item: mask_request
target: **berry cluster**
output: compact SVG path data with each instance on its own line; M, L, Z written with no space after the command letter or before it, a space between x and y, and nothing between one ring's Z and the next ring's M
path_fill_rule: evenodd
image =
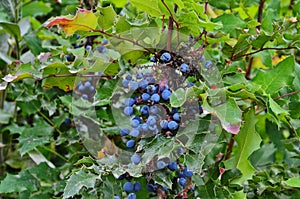
M77 93L83 100L87 100L92 101L92 99L95 93L95 86L93 82L93 78L91 77L90 77L85 81L81 81L77 84L76 89Z

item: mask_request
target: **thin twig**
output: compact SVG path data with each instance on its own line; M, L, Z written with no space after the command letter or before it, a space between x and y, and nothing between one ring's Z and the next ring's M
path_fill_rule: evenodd
M91 77L106 78L110 79L113 77L111 76L98 75L92 74L79 74L75 73L73 74L52 74L45 76L41 78L37 78L35 79L39 81L52 77L70 77L74 76L79 77Z
M247 68L246 71L245 78L248 80L250 80L250 76L252 68L253 61L253 57L251 56L249 59L249 63Z
M290 96L295 94L300 93L300 90L298 90L288 93L285 94L281 96L274 98L273 97L273 101L274 99L275 101L285 97Z
M234 144L234 134L231 134L231 136L230 141L228 145L226 154L225 159L226 160L228 160L230 157Z
M171 42L172 38L173 26L173 19L170 15L168 22L168 33L166 46L166 50L170 52L171 52Z
M177 28L178 30L179 28L179 24L175 19L172 12L168 6L168 4L167 6L164 0L161 0L163 4L166 8L168 11L170 15L171 18L172 16L173 21L175 24ZM177 7L176 3L174 7L174 12L176 12L177 8Z
M244 57L252 55L265 50L283 50L294 49L297 47L289 46L288 47L280 48L273 47L261 48L255 51L248 53L237 56L233 56L231 57L231 61Z
M263 9L265 1L266 0L260 0L258 14L258 18L257 20L260 24L262 20ZM256 28L259 30L260 30L260 26L259 24Z

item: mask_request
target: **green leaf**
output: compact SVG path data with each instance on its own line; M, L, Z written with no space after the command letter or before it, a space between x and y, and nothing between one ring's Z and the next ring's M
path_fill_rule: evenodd
M23 131L18 139L21 146L19 150L22 157L26 152L33 150L36 147L50 142L51 140L53 128L47 123L43 120L39 120L34 127L30 128L27 128Z
M252 154L250 157L251 162L253 166L257 169L262 168L267 165L273 163L275 160L275 155L276 149L273 143L269 144L266 144L262 145L262 147L256 151L252 153Z
M294 77L294 71L295 65L294 58L295 57L291 56L285 59L278 64L274 69L266 70L259 70L257 74L253 79L254 83L261 86L261 87L267 94L271 94L271 95L275 93L279 90L284 87L289 86L292 84Z
M283 182L288 185L288 186L300 188L300 178L298 177L294 177L289 179L285 181Z
M186 93L184 89L182 88L177 89L176 91L172 92L172 93L170 97L170 103L172 107L180 107L185 103L186 99Z
M8 124L11 117L12 118L13 116L13 112L7 112L1 109L0 110L0 124Z
M242 177L234 180L233 179L232 183L236 183L242 185L242 184L245 180L250 179L253 175L255 171L255 170L248 159L251 154L256 150L259 149L261 140L260 136L256 133L255 129L255 125L257 120L254 113L254 110L251 110L246 113L245 114L245 121L244 125L238 135L236 135L234 139L235 139L237 143L237 147L233 157L227 161L225 163L226 169L229 169L236 168L240 170L242 174Z
M59 178L60 171L58 169L50 168L46 162L43 162L38 165L34 167L29 170L30 173L35 176L41 180L45 182L55 182L60 179Z
M128 0L110 0L110 2L111 2L118 8L122 8L126 5L127 1Z
M56 86L61 89L65 91L69 91L73 90L74 86L75 79L76 77L69 74L71 74L69 71L69 70L64 64L59 62L55 62L55 63L50 64L44 68L43 73L43 75L44 77L50 75L63 75L59 77L50 77L46 78L43 82L43 87L46 88L51 88Z
M232 14L227 14L227 13L220 16L215 19L211 20L214 22L221 22L223 24L223 28L222 29L224 33L230 33L230 35L234 35L237 28L241 28L245 26L245 22L238 17Z
M102 30L106 30L111 29L114 25L115 20L117 16L117 15L112 6L110 6L103 8L99 8L100 12L100 15L98 19L99 25Z
M21 39L21 32L19 26L17 24L9 22L0 22L0 26L8 33L13 36L18 40Z
M162 15L161 11L158 6L158 0L148 0L147 3L143 2L139 0L130 0L130 3L135 6L139 9L145 12L150 15L155 17L155 16L157 17Z
M24 17L29 16L34 16L34 17L38 16L42 16L47 15L50 11L51 13L52 9L50 5L45 3L41 1L34 1L29 3L28 3L21 7L22 16Z
M19 192L28 191L32 192L37 191L40 186L39 182L38 181L35 177L30 174L28 170L24 171L23 171L16 175L7 174L7 175L4 180L1 181L0 188L0 193L4 193Z
M78 194L82 187L90 188L94 188L96 180L100 178L96 175L89 173L84 172L86 171L80 170L72 175L67 182L67 184L64 190L63 198L67 198L72 197L77 194Z
M39 55L40 53L44 51L44 49L42 47L41 41L37 35L32 32L24 36L24 39L32 53L35 55Z
M228 132L233 134L237 134L240 130L241 123L242 119L241 118L242 116L241 111L236 102L233 98L229 97L226 101L226 102L216 106L212 107L209 105L207 101L204 101L203 106L203 108L210 112L214 115L218 117L221 122L222 127Z

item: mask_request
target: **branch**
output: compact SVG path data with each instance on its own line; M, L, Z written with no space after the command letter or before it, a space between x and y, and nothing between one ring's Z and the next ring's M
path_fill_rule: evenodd
M230 141L228 145L226 153L225 160L228 160L230 157L234 144L234 134L231 134Z
M288 93L285 94L281 96L274 98L273 97L273 101L274 99L275 101L285 97L290 96L295 94L300 93L300 90L298 90Z
M260 0L258 14L258 18L257 20L260 24L262 20L263 9L265 1L266 0ZM260 30L260 26L259 24L256 28L259 30Z
M79 74L76 73L72 74L52 74L45 76L41 78L37 78L35 79L39 81L52 77L70 77L74 76L81 77L98 77L99 79L104 77L110 79L112 79L112 76L97 75L93 74Z
M250 80L250 76L252 68L253 59L252 55L249 59L249 63L247 68L246 71L245 78L248 80Z
M155 54L155 52L151 50L150 49L143 46L144 45L139 44L137 40L127 39L129 38L122 37L119 35L115 35L108 33L103 30L100 30L92 29L93 32L98 32L107 36L115 38L122 40L127 41L142 48L147 51L153 54Z
M231 57L231 61L233 61L240 58L252 55L265 50L285 50L292 49L296 49L296 47L291 46L287 46L289 47L279 48L273 47L261 48L258 50L248 53L237 56L233 56Z
M170 15L170 17L172 17L174 23L175 21L175 24L178 30L179 28L179 24L175 19L170 9L166 4L164 1L165 0L161 0L164 6L165 6L168 11ZM175 4L174 8L174 12L178 11L177 10L177 5Z

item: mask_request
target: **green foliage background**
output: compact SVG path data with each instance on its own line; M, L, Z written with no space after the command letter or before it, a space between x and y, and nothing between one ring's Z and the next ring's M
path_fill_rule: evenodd
M110 105L114 88L123 73L133 67L147 63L152 51L161 50L167 45L164 40L158 40L166 31L170 19L174 20L173 29L185 34L194 36L195 44L190 48L203 50L206 58L213 61L221 75L219 80L227 100L225 106L213 107L204 102L203 107L218 116L223 128L219 140L210 153L206 154L200 148L202 140L198 139L186 146L185 153L179 160L193 170L196 174L191 178L195 189L187 194L189 198L300 198L300 137L300 24L300 0L243 0L239 1L219 0L202 1L192 0L150 0L146 2L135 0L74 1L69 0L55 1L2 0L0 7L0 198L113 198L114 194L126 197L121 187L124 182L115 179L126 170L105 164L106 158L96 159L84 146L74 126L73 117L80 115L80 110L72 107L72 94L76 81L75 77L84 79L85 72L104 72L105 76L114 78L101 78L97 85L96 104L80 104L80 106L96 106L99 129L112 140L118 141L119 130L115 123ZM75 36L66 37L63 31L55 27L50 29L45 28L46 21L57 16L75 15L78 7L92 10L99 16L97 29L92 32L78 32L80 39ZM166 172L160 172L153 176L152 180L170 188L166 193L168 198L181 198L175 194L181 189L173 185L172 176ZM146 151L148 157L152 157L159 152L153 149L160 148L160 155L167 155L169 145L175 147L172 139L158 138L147 146ZM106 56L115 62L106 62L94 52L88 53L83 45L93 45L94 49L106 37L110 42ZM159 198L163 195L151 195L145 189L148 180L138 172L128 171L144 186L137 198ZM154 32L148 41L139 41L137 36L150 27L162 30L165 25L165 32ZM226 124L235 124L241 121L241 131L233 137L226 128ZM186 101L175 96L188 95L188 91L176 90L171 103L176 106ZM212 95L214 89L207 85L199 91L203 97ZM220 168L225 168L225 173L219 178ZM124 38L118 38L119 34L128 31ZM181 136L189 137L190 133L188 129ZM50 53L51 57L38 56L43 53ZM132 43L137 42L145 46L148 50ZM67 61L66 56L74 57L74 61ZM70 117L71 123L64 122ZM197 85L204 83L200 79Z

